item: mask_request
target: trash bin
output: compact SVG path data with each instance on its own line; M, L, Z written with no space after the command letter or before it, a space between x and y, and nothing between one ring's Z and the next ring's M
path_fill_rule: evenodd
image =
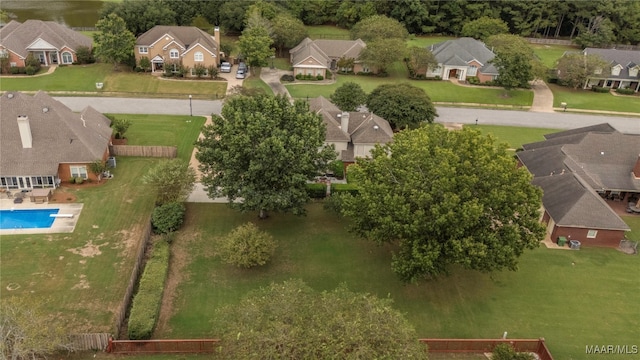
M576 240L570 240L570 248L572 249L579 250L581 245L580 241Z
M112 156L108 158L107 162L107 166L111 168L115 168L116 166L116 158L113 156Z
M559 236L557 240L557 245L561 247L564 247L566 245L567 241L566 237L563 236Z

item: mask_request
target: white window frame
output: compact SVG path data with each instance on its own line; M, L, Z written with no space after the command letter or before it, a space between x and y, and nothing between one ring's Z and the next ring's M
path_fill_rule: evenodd
M201 52L195 52L194 55L194 61L197 62L203 62L204 60L204 54Z
M179 51L176 49L171 49L169 53L171 59L179 59Z
M596 230L588 230L587 236L585 237L592 239L597 237L597 235L598 231Z
M87 168L84 164L80 166L70 166L70 173L72 178L75 178L80 177L87 180L88 176Z
M10 62L10 67L17 67L17 63L15 62Z
M73 62L73 57L70 51L65 51L61 53L61 56L62 64L72 64ZM68 55L70 59L70 61L65 61L65 55Z
M137 49L139 49L139 53L142 54L148 54L148 47L146 46L141 46Z
M471 77L477 76L477 73L478 67L474 65L470 65L468 69L467 76L473 76Z

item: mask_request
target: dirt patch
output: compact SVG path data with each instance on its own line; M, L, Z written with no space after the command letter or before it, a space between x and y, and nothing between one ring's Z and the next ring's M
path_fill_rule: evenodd
M100 250L100 247L105 246L109 244L108 242L100 245L94 245L90 239L89 242L82 247L67 249L67 251L71 252L77 255L79 255L85 257L92 257L103 254Z
M90 288L90 286L88 280L86 279L86 275L80 275L80 281L71 288L72 290L79 289L86 289Z

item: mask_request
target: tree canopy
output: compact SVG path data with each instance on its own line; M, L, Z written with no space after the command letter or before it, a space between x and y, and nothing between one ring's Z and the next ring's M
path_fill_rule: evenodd
M275 54L273 49L271 47L273 40L270 36L268 29L261 26L254 26L244 30L239 38L238 45L243 58L249 66L256 68L266 65L269 58Z
M134 36L138 36L142 34L157 25L174 25L176 21L176 14L164 1L150 0L125 0L118 2L107 3L103 8L101 12L101 18L106 18L110 14L115 14L124 20L127 28Z
M364 63L377 73L382 75L386 74L387 68L397 61L402 59L406 50L406 43L402 40L395 38L387 38L385 39L378 39L368 42L366 47L362 51L358 59Z
M406 83L388 84L381 85L374 89L369 95L367 101L367 106L370 111L390 122L392 128L398 130L408 128L415 128L424 123L432 123L438 115L434 106L426 92L422 89Z
M210 197L227 197L232 207L245 211L259 211L261 219L266 217L268 211L278 211L304 214L304 205L308 199L305 182L326 169L326 164L335 158L335 149L323 145L325 138L325 128L320 116L309 111L308 104L299 100L292 105L285 96L275 96L259 95L254 97L235 96L225 102L221 115L213 115L213 124L203 127L204 138L198 141L196 145L199 151L196 155L201 164L200 168L203 174L202 180Z
M459 131L449 131L439 125L428 125L415 130L403 131L396 134L393 142L373 148L370 159L362 160L349 167L350 174L360 186L359 196L343 196L342 212L352 220L354 230L362 236L378 243L390 242L397 245L392 262L392 270L405 282L445 274L452 265L485 272L507 269L516 271L519 256L527 249L536 248L546 232L540 222L541 190L530 183L531 175L523 168L518 168L512 154L507 152L505 144L497 144L491 136L483 136L478 131L465 128Z
M286 48L290 49L294 47L304 39L308 34L307 30L302 21L291 16L285 13L280 13L272 20L274 45L279 49L280 55L282 55L282 50Z
M433 68L438 66L438 62L432 52L428 49L424 47L409 47L407 62L411 78L416 78L420 77L420 75L424 76L429 68Z
M156 204L160 205L172 202L181 202L185 200L193 189L196 177L194 169L190 167L188 163L180 159L163 160L157 164L143 177L143 181L147 184L151 186L156 195Z
M559 81L562 85L570 86L575 89L584 86L589 76L593 74L598 68L605 72L608 71L608 63L597 55L593 54L585 55L581 53L568 53L559 59L557 66L557 73Z
M360 85L354 82L346 82L335 90L335 92L330 95L330 99L341 111L357 111L358 107L366 103L367 98L366 94Z
M479 40L484 41L490 36L500 34L504 34L509 32L509 28L507 24L500 19L492 18L484 16L464 24L461 35L464 36L472 37Z
M382 15L373 15L362 20L355 24L350 31L351 39L360 39L367 43L374 40L381 39L391 39L391 38L404 40L408 37L408 33L405 27L398 20Z
M536 77L534 70L533 62L537 61L534 56L533 50L525 40L519 36L508 34L491 35L487 40L487 45L493 48L496 57L491 61L499 71L499 75L495 82L507 89L518 88L529 88L528 83Z
M251 292L238 304L229 305L220 309L216 315L216 330L222 329L221 345L217 355L225 359L388 359L427 359L427 347L418 342L415 331L402 314L393 308L391 299L380 299L372 295L351 292L343 285L334 290L317 293L301 280L291 280L274 284Z
M96 27L98 32L93 35L95 43L94 54L103 61L113 63L115 68L121 63L133 56L133 49L136 41L135 36L127 29L124 20L112 13L97 22Z

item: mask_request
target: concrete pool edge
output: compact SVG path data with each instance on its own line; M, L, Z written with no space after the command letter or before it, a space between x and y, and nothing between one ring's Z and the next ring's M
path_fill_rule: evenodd
M51 209L55 208L59 209L59 214L73 214L73 217L56 217L51 227L47 228L4 229L0 229L0 236L11 235L42 234L65 233L73 233L83 207L83 203L56 203L38 204L27 202L19 204L15 204L11 201L7 199L0 200L0 210L20 210Z

